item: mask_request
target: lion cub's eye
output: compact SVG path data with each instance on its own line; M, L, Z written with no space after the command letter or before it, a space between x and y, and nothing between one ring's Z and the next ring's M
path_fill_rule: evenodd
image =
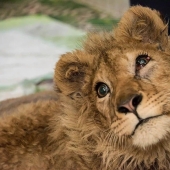
M101 82L97 84L96 87L97 94L99 98L105 97L110 91L109 87L104 83Z
M136 59L136 71L138 71L144 67L146 66L144 65L147 65L151 58L146 54L142 55L139 55Z

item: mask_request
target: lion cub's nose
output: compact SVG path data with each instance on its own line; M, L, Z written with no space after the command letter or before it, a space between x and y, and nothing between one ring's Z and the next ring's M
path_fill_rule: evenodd
M118 112L123 113L134 112L139 104L142 100L142 96L140 95L134 95L134 96L127 100L122 102L118 107Z

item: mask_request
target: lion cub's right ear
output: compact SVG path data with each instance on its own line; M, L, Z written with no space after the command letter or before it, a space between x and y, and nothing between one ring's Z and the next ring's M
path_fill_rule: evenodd
M68 95L76 92L80 92L81 94L82 89L85 88L83 91L85 93L87 89L84 87L85 83L86 82L90 81L90 78L92 74L92 71L94 67L96 62L94 61L96 56L95 57L86 53L78 50L72 53L70 52L65 54L61 56L60 60L58 61L56 65L54 79L55 85L59 91L60 91L66 95Z
M136 41L144 43L148 43L157 44L159 45L161 49L163 49L167 46L168 42L168 24L165 24L161 18L159 12L158 12L147 7L138 6L134 6L129 9L124 15L120 21L115 31L114 30L115 38L119 41L128 42L132 41Z

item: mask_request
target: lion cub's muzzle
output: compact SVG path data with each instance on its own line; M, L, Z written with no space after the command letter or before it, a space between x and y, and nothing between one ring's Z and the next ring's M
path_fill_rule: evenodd
M142 95L138 95L140 94L136 95L132 95L123 101L122 100L120 104L118 104L117 108L119 109L117 109L119 113L123 113L125 114L129 112L134 113L140 121L141 119L137 113L136 111L137 107L140 103L142 100Z

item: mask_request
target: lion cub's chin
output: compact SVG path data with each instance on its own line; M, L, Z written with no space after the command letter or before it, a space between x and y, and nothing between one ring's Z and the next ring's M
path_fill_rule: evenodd
M165 137L169 132L170 134L170 117L165 115L159 117L151 119L143 124L139 125L134 134L132 138L133 142L133 146L134 145L138 147L144 148L144 149L149 146L157 144L157 143L163 139L167 139Z

